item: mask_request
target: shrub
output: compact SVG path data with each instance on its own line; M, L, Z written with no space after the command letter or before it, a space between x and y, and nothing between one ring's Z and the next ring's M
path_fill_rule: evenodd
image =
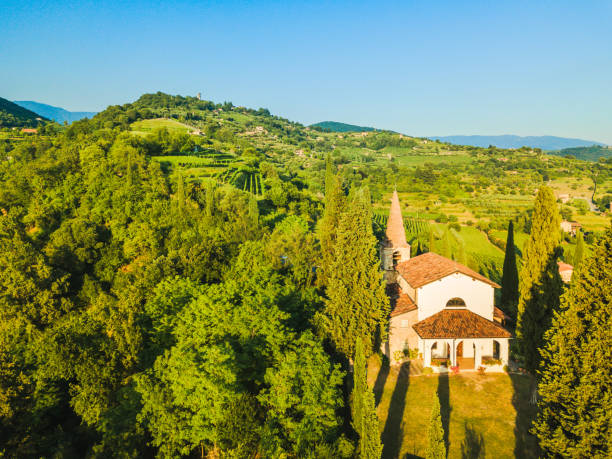
M393 354L393 359L398 363L404 358L404 354L403 351L395 351Z
M509 373L509 367L507 364L503 366L503 370L505 373Z
M477 370L479 375L484 375L486 371L486 367L482 366L479 366Z
M453 366L450 368L453 373L454 374L458 374L460 370L459 371L459 366Z

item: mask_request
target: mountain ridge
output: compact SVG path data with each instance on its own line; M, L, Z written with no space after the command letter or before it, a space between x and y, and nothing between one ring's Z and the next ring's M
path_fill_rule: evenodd
M44 117L55 121L62 124L65 121L69 123L85 118L92 118L97 112L82 112L70 111L63 108L50 105L34 101L13 101L13 103L38 114Z
M45 119L46 118L30 110L1 97L0 98L0 127L35 127L39 122L39 118Z
M520 148L524 146L546 150L559 150L567 148L584 147L595 145L605 145L600 142L575 138L570 138L554 136L529 136L507 135L493 135L489 136L483 135L455 135L451 136L431 136L430 139L461 145L468 145L487 148L490 144L500 148Z
M316 123L312 124L308 127L314 128L318 128L326 130L328 129L331 132L368 132L378 130L378 129L371 127L361 126L345 123L333 121L323 121Z

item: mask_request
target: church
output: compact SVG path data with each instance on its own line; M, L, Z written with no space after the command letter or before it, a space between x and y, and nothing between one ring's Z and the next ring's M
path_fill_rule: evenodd
M486 364L490 371L500 370L508 363L510 334L502 325L506 315L494 305L494 291L499 285L464 265L433 252L411 257L411 246L407 242L398 194L394 191L384 240L380 248L381 259L392 309L390 315L388 341L383 344L383 350L393 364L398 351L418 354L423 360L424 367L433 367L437 361L450 362L450 366L458 367L462 370L476 369Z

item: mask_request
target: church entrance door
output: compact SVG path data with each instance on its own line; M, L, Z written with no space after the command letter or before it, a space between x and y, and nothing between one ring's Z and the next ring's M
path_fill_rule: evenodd
M464 341L460 342L456 349L456 356L459 357L463 357L463 342Z

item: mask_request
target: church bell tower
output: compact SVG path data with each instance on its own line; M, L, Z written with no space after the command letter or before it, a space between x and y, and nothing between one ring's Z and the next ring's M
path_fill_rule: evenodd
M397 264L410 259L410 245L407 243L399 199L396 189L394 190L391 201L390 213L389 214L385 236L381 249L382 266L385 271L389 271L393 270Z

